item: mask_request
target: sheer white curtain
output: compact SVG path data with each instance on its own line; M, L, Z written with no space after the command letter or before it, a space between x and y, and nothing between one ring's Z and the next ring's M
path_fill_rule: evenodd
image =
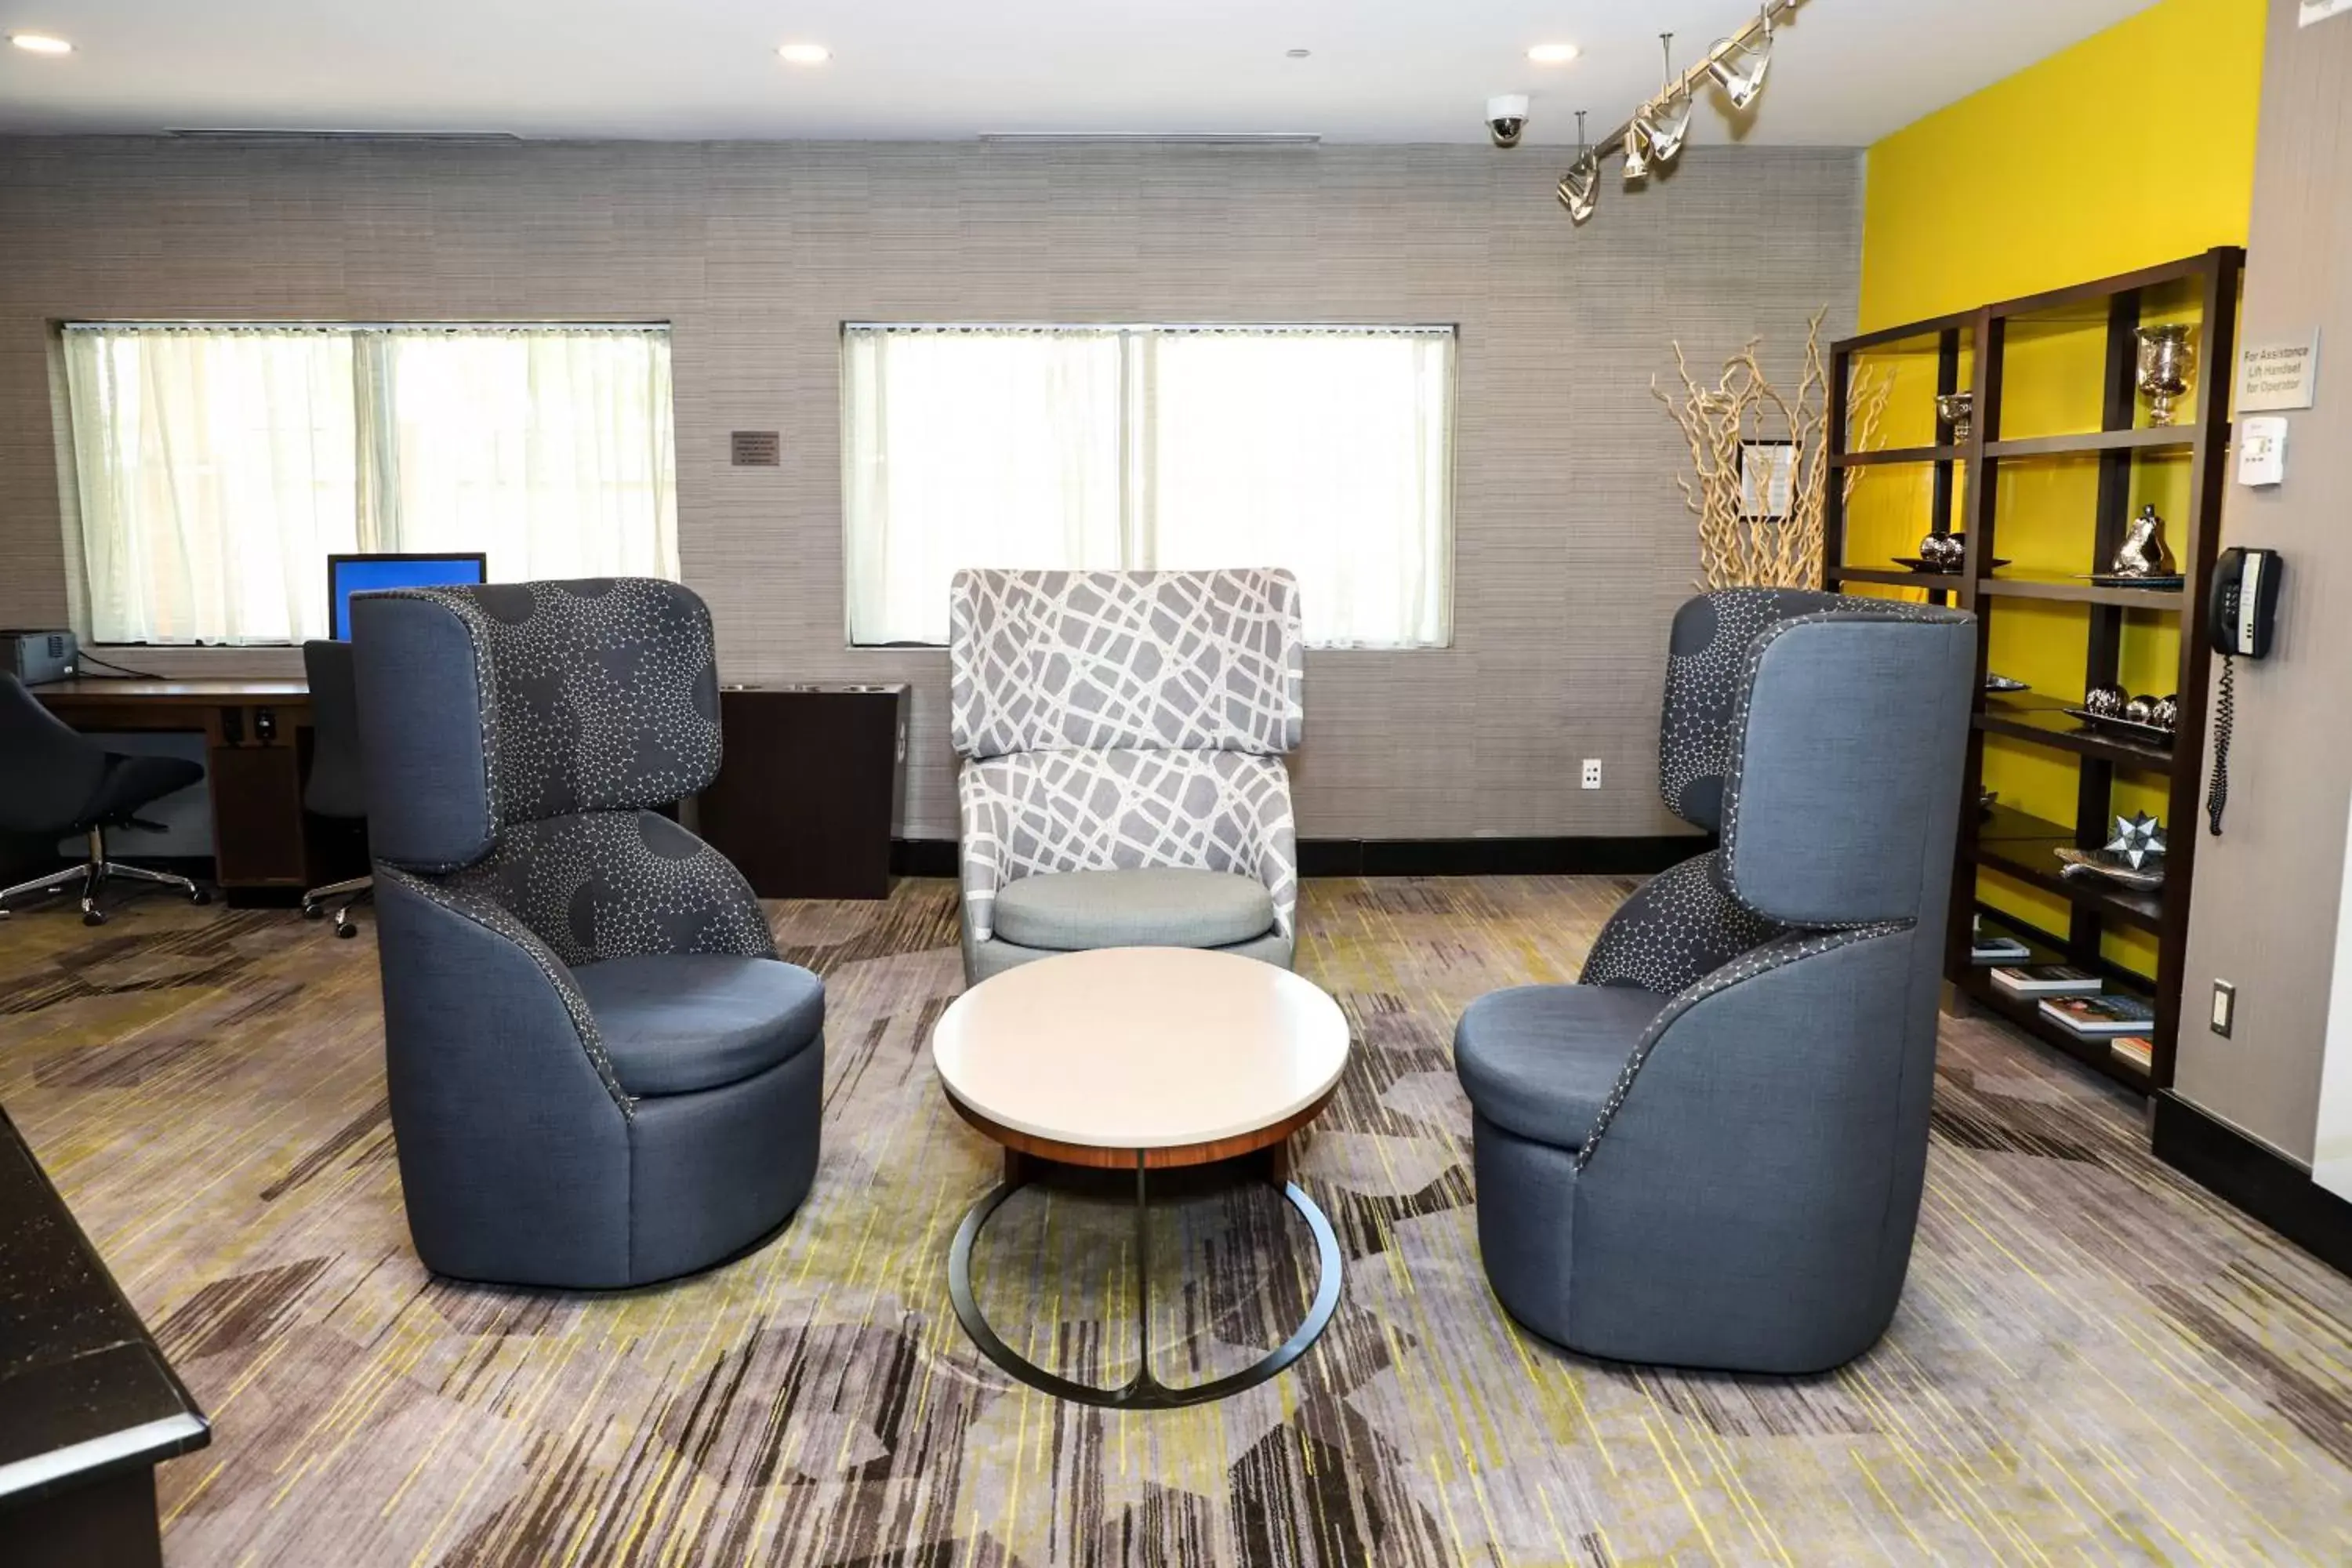
M944 328L852 326L845 337L845 499L851 640L860 644L944 642L949 578L958 567L1289 567L1300 579L1307 639L1318 647L1441 647L1451 640L1453 333L1434 329Z
M854 644L946 642L950 579L960 567L1110 568L1122 564L1122 352L1119 333L1109 331L851 331L845 345L845 473L849 623Z
M368 335L363 346L377 469L368 489L382 549L411 552L485 551L495 579L517 580L607 575L678 575L670 361L666 331L535 328L474 330L399 329Z
M89 633L96 642L284 642L321 634L326 622L324 556L359 549L352 340L349 332L287 330L223 331L146 329L73 331L65 339L81 501L79 525Z
M1139 563L1179 570L1255 563L1288 567L1299 580L1305 635L1315 647L1443 647L1450 641L1452 337L1432 333L1250 332L1222 331L1140 335L1143 397L1136 506Z
M95 642L280 643L326 635L325 555L357 551L486 551L493 579L607 574L677 575L669 351L667 329L74 326L65 336L81 503L77 521L89 636Z

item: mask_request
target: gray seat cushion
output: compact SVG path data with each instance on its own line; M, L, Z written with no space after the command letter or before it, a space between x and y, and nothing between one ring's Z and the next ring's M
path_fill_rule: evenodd
M1509 989L1484 995L1466 1010L1457 1025L1454 1047L1457 1074L1475 1110L1505 1130L1557 1148L1577 1149L1591 1128L1643 1032L1670 999L1633 986L1539 985Z
M1276 922L1267 888L1244 875L1194 869L1155 868L1036 875L1013 880L998 893L993 910L994 935L1017 946L1062 952L1127 946L1217 948L1247 942L1268 933Z
M824 988L817 975L774 959L709 954L650 954L622 957L578 966L571 971L593 1016L616 1080L634 1096L686 1093L740 1082L786 1061L818 1037L824 1019Z

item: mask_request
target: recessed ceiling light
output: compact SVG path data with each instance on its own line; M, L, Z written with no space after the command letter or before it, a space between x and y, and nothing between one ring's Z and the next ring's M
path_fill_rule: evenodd
M1566 43L1535 45L1527 51L1527 57L1531 62L1541 65L1560 65L1570 63L1579 58L1580 51L1577 45Z
M789 43L779 47L778 54L785 62L798 65L810 66L824 64L831 59L831 51L825 46L811 43Z
M1293 47L1286 51L1286 57L1294 59L1302 59L1310 58L1312 50L1303 47Z
M27 33L9 35L9 40L16 48L36 54L62 55L72 53L73 46L66 40L53 36Z

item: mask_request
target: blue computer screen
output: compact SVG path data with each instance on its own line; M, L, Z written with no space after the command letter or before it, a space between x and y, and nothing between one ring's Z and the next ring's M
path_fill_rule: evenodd
M431 557L416 555L341 555L330 557L330 596L332 638L344 641L350 638L350 597L353 593L398 588L475 584L486 582L485 557L478 553Z

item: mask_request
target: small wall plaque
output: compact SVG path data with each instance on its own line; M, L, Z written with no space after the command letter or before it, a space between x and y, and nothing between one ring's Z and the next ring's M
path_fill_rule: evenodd
M781 464L781 438L778 431L737 430L730 433L731 465L738 467L775 467Z

